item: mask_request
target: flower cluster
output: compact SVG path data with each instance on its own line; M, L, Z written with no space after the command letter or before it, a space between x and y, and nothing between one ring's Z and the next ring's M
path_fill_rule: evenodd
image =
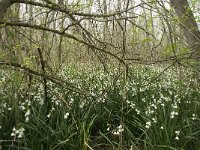
M119 135L122 131L123 133L124 129L122 125L119 125L116 130L112 132L114 135Z
M170 114L170 118L172 119L179 114L177 113L179 112L172 111Z
M14 127L11 134L12 137L21 138L25 135L24 134L25 129L22 127L18 129L17 129Z
M196 114L192 114L192 118L190 119L195 120L197 119Z
M151 126L151 122L149 120L147 123L146 121L146 125L145 128L149 129Z
M179 140L179 137L180 131L175 131L176 136L175 139L175 140Z

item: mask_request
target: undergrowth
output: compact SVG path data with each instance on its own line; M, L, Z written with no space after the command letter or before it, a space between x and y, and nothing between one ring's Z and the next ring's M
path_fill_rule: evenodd
M195 150L200 150L200 87L196 79L187 75L180 77L179 73L172 69L167 70L161 74L162 69L157 67L130 67L128 77L124 81L124 74L119 73L117 69L111 68L109 72L105 72L99 67L72 65L61 71L57 76L70 84L64 86L48 81L47 86L47 98L49 105L48 107L45 101L44 86L42 79L36 80L34 77L30 85L27 79L27 75L22 72L3 70L0 73L0 144L3 150L8 149L45 150L49 149L54 150L87 150L110 150L114 149L133 150L155 150L157 149L186 150L190 149ZM75 91L67 89L72 85L78 88ZM185 74L189 74L185 69Z

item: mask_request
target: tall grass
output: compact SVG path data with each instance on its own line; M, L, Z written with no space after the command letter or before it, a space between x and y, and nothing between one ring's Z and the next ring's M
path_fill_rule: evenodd
M105 73L101 68L97 66L93 67L89 66L71 65L61 71L58 76L82 90L87 92L90 96L85 95L68 90L49 81L48 84L48 100L51 104L50 111L45 104L44 97L43 84L35 79L32 83L31 89L27 87L26 75L20 72L10 71L1 71L0 76L0 145L5 149L20 149L45 150L49 149L56 150L60 149L71 150L91 150L112 149L135 150L151 150L170 149L174 150L182 149L186 150L190 149L195 150L200 150L200 87L198 82L192 77L180 78L178 73L171 69L166 71L160 76L161 69L154 67L132 67L129 71L129 76L125 82L122 74L118 73L117 69L111 68L109 73Z

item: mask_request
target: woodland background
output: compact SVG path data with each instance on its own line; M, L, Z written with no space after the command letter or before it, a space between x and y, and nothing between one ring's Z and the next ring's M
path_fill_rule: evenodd
M199 101L200 95L199 75L200 63L200 2L195 0L62 0L0 0L0 113L0 149L103 149L128 149L132 150L143 149L199 149L200 128L200 105Z

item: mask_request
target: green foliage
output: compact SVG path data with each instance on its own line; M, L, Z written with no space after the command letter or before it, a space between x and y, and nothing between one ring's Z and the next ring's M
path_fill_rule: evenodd
M179 74L173 70L169 70L163 73L157 80L156 78L163 68L153 67L145 67L139 66L130 68L128 81L124 84L123 75L119 74L117 70L111 67L109 73L104 73L100 67L96 66L78 64L80 65L71 65L61 71L58 76L78 87L78 88L88 92L93 96L85 96L68 90L51 82L48 82L48 99L51 103L50 111L45 105L44 98L43 84L33 80L31 88L27 87L26 75L10 71L0 71L0 84L1 88L0 95L0 145L5 149L30 149L34 150L43 149L64 149L68 150L89 149L119 149L121 142L124 150L134 149L139 150L172 149L191 149L196 150L200 148L199 139L200 141L200 105L199 101L200 95L200 87L198 83L194 78L187 76L180 79ZM67 105L61 101L64 99ZM188 69L185 73L190 74ZM125 99L123 96L125 91Z

